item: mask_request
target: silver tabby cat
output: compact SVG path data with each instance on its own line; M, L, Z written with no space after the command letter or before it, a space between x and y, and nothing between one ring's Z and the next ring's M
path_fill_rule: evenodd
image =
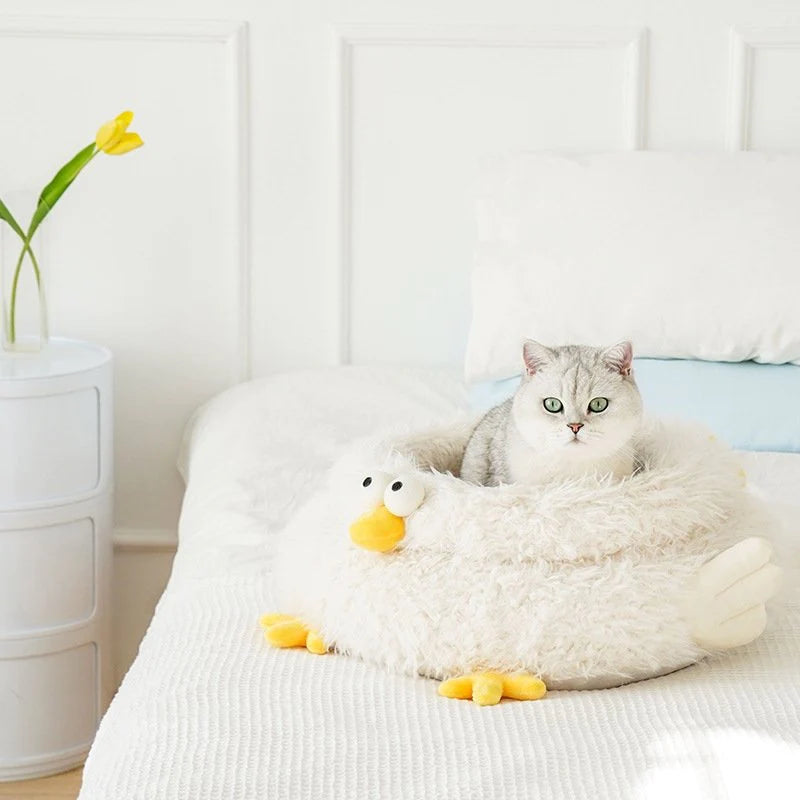
M591 473L610 474L619 479L633 473L635 465L633 439L641 423L642 401L632 373L632 346L628 341L606 348L580 346L547 347L528 339L522 348L525 371L521 384L513 397L487 412L475 428L465 450L460 476L468 482L490 486L509 483L537 483Z

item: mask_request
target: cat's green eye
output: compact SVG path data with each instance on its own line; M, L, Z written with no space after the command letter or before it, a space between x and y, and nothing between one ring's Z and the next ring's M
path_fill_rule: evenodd
M563 410L563 406L562 402L558 399L553 397L546 397L543 402L544 407L548 412L553 413L558 413Z
M607 398L601 397L596 397L591 400L588 407L590 412L596 413L600 413L606 410L608 406L609 402Z

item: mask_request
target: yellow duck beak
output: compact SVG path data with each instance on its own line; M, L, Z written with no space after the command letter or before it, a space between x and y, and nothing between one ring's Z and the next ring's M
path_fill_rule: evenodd
M375 509L364 514L350 525L350 537L355 544L368 550L379 552L386 552L394 548L405 537L405 520L391 512L382 504Z

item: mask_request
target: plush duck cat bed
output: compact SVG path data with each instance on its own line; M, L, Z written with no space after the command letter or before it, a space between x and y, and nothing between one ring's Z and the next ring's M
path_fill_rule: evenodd
M766 625L764 602L776 592L781 571L770 562L773 521L765 506L746 488L746 480L734 453L699 428L653 423L644 426L637 445L642 468L621 482L587 476L554 485L478 487L455 478L470 427L361 442L346 453L330 472L328 483L283 532L275 563L276 595L285 614L268 614L262 620L267 640L278 647L304 646L316 654L333 650L381 664L393 670L442 680L439 693L491 705L501 698L536 699L549 688L599 688L663 674L757 638Z

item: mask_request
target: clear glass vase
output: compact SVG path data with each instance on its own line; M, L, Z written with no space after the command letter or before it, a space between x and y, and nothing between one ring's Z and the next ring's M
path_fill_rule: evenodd
M22 241L5 223L1 230L2 245L0 249L3 307L2 332L2 347L4 351L16 353L37 353L46 345L48 340L48 324L44 277L38 243L34 242L29 251L25 249Z

